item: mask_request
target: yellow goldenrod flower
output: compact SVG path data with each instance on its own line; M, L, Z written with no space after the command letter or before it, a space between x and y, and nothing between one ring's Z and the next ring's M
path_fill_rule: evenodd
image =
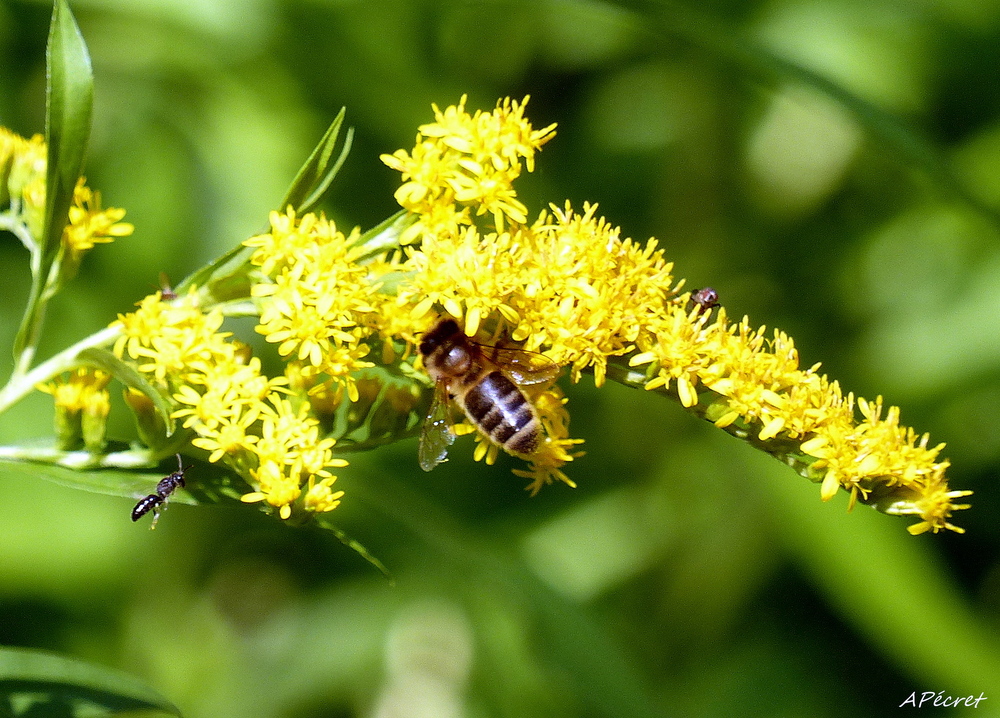
M101 370L88 367L79 367L66 378L60 377L50 382L38 385L38 389L53 396L55 408L55 430L59 446L66 450L76 449L81 441L85 449L97 453L103 448L108 414L110 410L110 397L107 388L112 376Z
M330 488L337 477L328 477L317 483L310 479L308 488L305 499L305 505L307 509L317 513L331 511L337 507L340 503L340 499L344 495L343 491L332 492Z
M496 230L502 230L506 219L518 223L526 222L527 210L517 198L511 183L521 174L522 161L529 172L534 169L534 155L554 134L555 124L536 131L522 114L528 98L521 102L505 99L490 113L477 111L472 117L465 112L466 95L457 106L449 107L443 112L434 104L435 122L420 127L414 151L399 150L382 158L384 163L403 174L404 183L395 194L400 205L416 214L426 216L423 226L427 234L433 234L441 227L449 227L450 221L464 216L459 208L455 215L438 217L431 209L452 205L474 208L476 215L491 214Z
M117 238L131 235L134 230L132 225L121 221L125 215L125 209L114 208L100 209L100 194L85 186L85 180L81 176L74 191L73 205L69 208L69 221L64 231L63 238L64 245L69 254L68 261L77 266L83 254L97 243L108 243Z
M43 192L47 164L46 145L42 135L36 134L30 139L26 139L0 126L0 177L5 179L4 186L0 190L0 204L10 203L15 204L20 201L27 186L40 181ZM41 204L42 212L44 212L44 193Z
M531 398L537 410L544 429L545 438L539 449L529 460L529 468L525 470L513 470L515 474L532 480L526 488L533 497L545 485L557 480L575 489L576 485L561 469L564 465L583 454L583 452L569 452L574 445L582 443L582 439L571 439L568 432L569 414L565 408L567 400L556 385Z
M259 438L255 435L248 433L255 421L255 416L248 411L236 416L229 415L214 423L210 429L207 425L198 425L196 430L200 435L191 441L192 445L209 452L209 462L216 463L227 456L235 456L252 452L253 446Z
M343 235L330 220L310 214L298 219L290 208L286 214L271 213L271 232L249 239L245 244L256 249L250 260L270 279L254 285L251 294L261 300L261 313L257 329L269 342L277 344L280 356L297 359L302 365L300 371L322 375L331 386L346 388L352 400L357 398L353 372L374 364L364 360L371 348L363 341L367 333L363 326L370 323L368 317L376 312L372 297L378 286L371 281L368 269L354 262L361 251L355 246L358 238L357 229L349 236Z
M252 503L264 501L275 507L279 508L279 514L282 519L288 519L291 515L291 504L301 495L301 488L296 478L287 475L287 467L275 461L266 461L259 466L250 470L251 479L260 487L258 491L246 494L240 498L244 503Z

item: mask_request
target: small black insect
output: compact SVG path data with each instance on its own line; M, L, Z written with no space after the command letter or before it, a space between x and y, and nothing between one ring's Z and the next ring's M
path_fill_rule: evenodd
M131 517L133 522L137 521L152 509L154 516L151 528L155 528L159 516L159 512L164 508L168 498L176 489L185 486L185 474L192 466L184 467L180 454L175 454L178 461L178 471L172 473L160 480L157 485L154 493L145 497L138 502L132 511Z
M700 307L700 313L708 312L715 307L719 306L719 296L717 290L711 287L707 287L694 291L689 298L689 302Z

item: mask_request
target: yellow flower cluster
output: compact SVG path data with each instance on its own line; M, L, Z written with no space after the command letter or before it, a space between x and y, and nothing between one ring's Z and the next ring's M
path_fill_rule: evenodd
M83 254L98 243L110 243L117 238L131 235L134 230L133 225L121 221L125 215L125 210L118 208L101 209L100 193L92 190L86 186L84 179L80 178L74 190L73 203L69 210L69 222L64 231L63 244L69 255L69 261L77 266Z
M512 183L521 174L522 164L530 173L534 167L534 156L538 149L554 135L554 124L540 130L534 130L524 116L525 101L520 103L505 98L492 113L477 111L472 117L465 112L466 95L457 105L449 107L443 112L434 106L436 122L419 127L415 146L411 153L402 149L381 158L387 165L402 173L404 182L394 195L399 204L420 218L419 224L411 230L411 234L432 235L439 231L450 232L455 225L464 226L470 223L469 209L475 209L475 215L491 214L497 229L503 229L505 218L517 223L527 222L527 209L517 198Z
M0 205L9 203L14 211L22 220L27 227L32 237L39 238L41 234L45 207L45 187L47 162L46 145L43 137L37 134L28 140L0 126L0 178L6 178L6 187L0 187Z
M712 321L696 307L689 311L675 303L649 325L637 345L645 350L630 357L629 366L653 365L655 376L646 383L646 389L669 388L673 381L680 403L689 408L702 404L705 416L724 429L739 422L743 435L752 434L758 442L793 440L807 465L807 474L821 481L821 499L830 500L842 487L851 494L851 503L890 493L898 495L891 512L921 515L923 521L908 528L911 533L947 529L962 531L947 521L952 511L968 507L951 501L971 492L948 491L944 474L949 462L936 460L944 444L928 449L928 435L917 437L912 429L899 425L899 408L891 407L883 420L881 396L873 403L849 393L845 398L838 383L817 372L819 364L804 370L799 367L798 354L790 337L778 330L767 340L766 328L752 329L746 317L738 324L730 324L723 308ZM860 409L862 420L856 420L855 405Z
M29 141L0 126L0 178L6 178L6 186L0 189L0 204L10 204L13 213L35 243L40 241L43 228L46 198L47 149L42 135L35 135ZM132 225L121 221L126 213L123 209L115 208L100 209L100 195L86 186L84 178L80 178L74 190L73 203L69 212L69 220L62 237L62 248L66 256L60 270L63 280L75 274L83 254L97 243L108 243L117 238L131 235L134 229Z
M309 213L299 220L290 208L286 214L271 212L271 232L246 240L245 245L256 248L250 259L264 277L252 287L252 295L260 299L261 313L257 330L271 343L278 344L278 353L293 364L298 379L316 394L328 392L336 404L344 387L351 401L358 401L355 371L374 365L364 359L371 351L365 340L377 323L377 306L382 303L377 293L377 276L356 262L361 251L356 245L358 238L357 230L348 237L342 234L330 220Z
M464 320L466 333L473 336L487 317L499 318L509 327L511 338L569 368L574 382L585 368L593 371L597 386L604 382L608 361L620 356L631 367L648 365L646 389L673 390L683 406L700 411L722 428L738 424L760 442L794 442L810 476L820 477L824 501L844 487L854 499L892 498L891 511L921 516L910 532L960 530L947 521L952 511L966 507L951 501L970 492L948 491L943 474L948 462L936 460L942 446L928 448L928 438L899 425L896 407L881 419L881 403L856 399L863 418L856 420L854 395L843 396L837 383L816 372L818 366L802 371L792 340L778 330L767 340L764 328L752 330L747 319L731 325L723 309L711 314L681 291L654 239L643 245L619 237L619 230L596 216L596 206L585 205L582 213L554 206L530 225L510 183L521 172L520 157L530 171L534 154L553 134L553 126L536 132L523 117L524 104L504 100L493 113L465 114L464 101L442 112L435 106L436 123L421 127L414 151L382 156L384 163L400 171L404 182L396 196L402 206L416 215L401 270L411 272L412 279L398 290L399 303L411 306L416 320L437 306ZM485 214L493 218L493 227L477 224L476 218ZM535 473L533 488L550 479Z
M396 288L396 306L406 308L413 324L425 323L436 307L464 321L466 335L475 336L485 322L501 323L508 336L529 352L544 348L547 357L560 366L570 366L575 379L586 366L593 365L600 382L607 356L623 351L623 342L608 327L624 317L607 315L613 294L625 291L626 275L618 284L593 287L587 280L602 262L607 264L607 247L617 242L617 233L587 208L584 217L576 217L568 206L527 226L527 209L517 198L513 183L523 170L533 171L535 154L554 134L555 124L536 131L524 116L525 101L502 100L492 112L465 113L465 99L443 111L435 105L435 122L420 127L414 151L399 150L380 159L402 174L404 182L394 196L417 220L400 237L407 253L396 269L406 277ZM514 472L532 480L527 487L533 494L555 479L575 486L561 468L575 456L570 449L581 441L569 438L565 399L556 386L539 390L524 390L539 412L545 435L539 448L529 459L529 469ZM499 448L480 435L474 458L494 462ZM589 337L578 331L550 335L548 328L573 324L595 328ZM627 245L621 254L643 262L651 259ZM550 322L552 312L563 315L563 324ZM661 270L665 266L658 255L651 261ZM593 252L574 251L592 243ZM489 232L476 224L487 219Z
M331 489L336 477L328 470L348 463L332 456L333 439L320 437L319 421L309 416L307 403L295 405L284 394L285 377L268 378L261 371L260 360L248 357L245 346L230 340L230 333L219 331L224 317L218 310L203 312L197 305L197 292L193 287L187 295L167 303L159 292L144 299L134 313L119 316L117 324L123 334L113 349L119 357L127 355L159 390L180 406L171 416L183 420L183 427L196 433L191 444L208 452L210 462L222 461L257 488L241 497L246 502L264 501L277 508L282 519L289 518L297 499L306 511L323 512L336 508L343 493Z
M66 378L60 377L50 382L38 385L37 389L53 396L55 409L55 427L58 445L65 450L76 450L81 443L89 451L96 453L103 449L107 416L110 410L110 397L107 388L112 375L98 369L79 367Z
M411 155L402 150L381 157L386 164L401 171L405 182L397 197L403 207L419 216L408 231L419 246L407 247L407 259L400 268L413 276L398 292L398 303L412 305L414 318L424 317L435 305L464 320L466 333L473 337L486 317L499 315L510 329L511 338L533 352L543 348L548 359L570 368L574 382L585 368L592 368L597 385L603 384L608 357L624 354L632 348L645 316L657 315L672 292L671 264L666 262L652 239L644 247L619 236L620 230L596 215L596 205L585 204L583 214L554 206L529 226L523 205L475 205L475 216L490 211L494 223L491 231L480 230L469 213L469 203L488 202L501 185L505 197L516 198L511 182L521 173L520 157L530 172L535 152L554 135L554 124L536 132L523 116L525 102L502 101L493 113L465 114L463 101L456 107L435 111L437 123L421 126L417 147ZM455 186L467 187L474 178L478 189L460 194Z

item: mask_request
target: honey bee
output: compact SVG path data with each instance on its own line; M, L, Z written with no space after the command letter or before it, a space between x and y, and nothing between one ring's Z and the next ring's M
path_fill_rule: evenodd
M152 526L154 529L159 517L159 512L164 508L168 498L176 489L185 486L185 474L192 466L184 467L181 456L177 453L178 471L172 473L160 480L157 485L154 493L147 496L140 500L133 509L131 516L133 522L137 521L148 512L152 510L154 514Z
M419 346L425 367L435 383L435 395L422 428L419 449L419 464L427 472L446 459L448 448L456 438L450 422L450 403L454 402L487 439L507 452L519 456L528 456L536 451L543 437L543 432L536 408L521 390L521 386L551 382L559 372L559 367L541 355L516 349L482 345L468 338L455 319L443 318L424 336Z

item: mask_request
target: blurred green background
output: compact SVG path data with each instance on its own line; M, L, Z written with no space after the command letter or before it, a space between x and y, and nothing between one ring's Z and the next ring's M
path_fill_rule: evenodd
M261 228L299 166L342 105L356 145L324 209L341 224L368 228L393 212L397 177L377 156L412 144L417 126L468 92L470 108L491 109L499 97L531 95L528 114L538 127L558 121L560 130L518 189L533 214L550 202L594 200L627 237L657 236L689 286L716 286L730 314L790 332L806 366L818 362L848 390L902 406L903 422L948 444L953 488L974 489L973 508L954 517L968 534L909 537L903 520L820 500L818 488L658 397L617 387L569 387L574 436L586 439L587 455L568 467L579 488L552 486L530 500L507 460L492 468L473 463L467 438L433 474L418 471L415 440L354 457L337 484L347 492L337 520L392 570L395 586L325 532L292 529L247 508L173 506L153 533L128 520L131 501L73 491L21 473L0 477L0 645L46 648L133 673L162 691L192 718L363 716L894 716L913 691L986 696L975 715L1000 715L1000 498L998 494L1000 370L1000 4L992 0L714 0L686 5L586 0L427 2L343 0L77 0L71 3L91 51L96 78L95 121L86 174L107 205L125 207L136 234L90 254L73 286L51 306L42 357L104 326L157 286L160 270L176 281ZM48 2L0 0L0 123L26 136L44 130L44 43L51 9ZM29 284L26 253L12 235L0 235L0 345L10 347ZM50 399L34 395L0 418L0 444L51 434ZM129 417L119 414L111 431L127 436ZM926 706L920 715L960 713Z

